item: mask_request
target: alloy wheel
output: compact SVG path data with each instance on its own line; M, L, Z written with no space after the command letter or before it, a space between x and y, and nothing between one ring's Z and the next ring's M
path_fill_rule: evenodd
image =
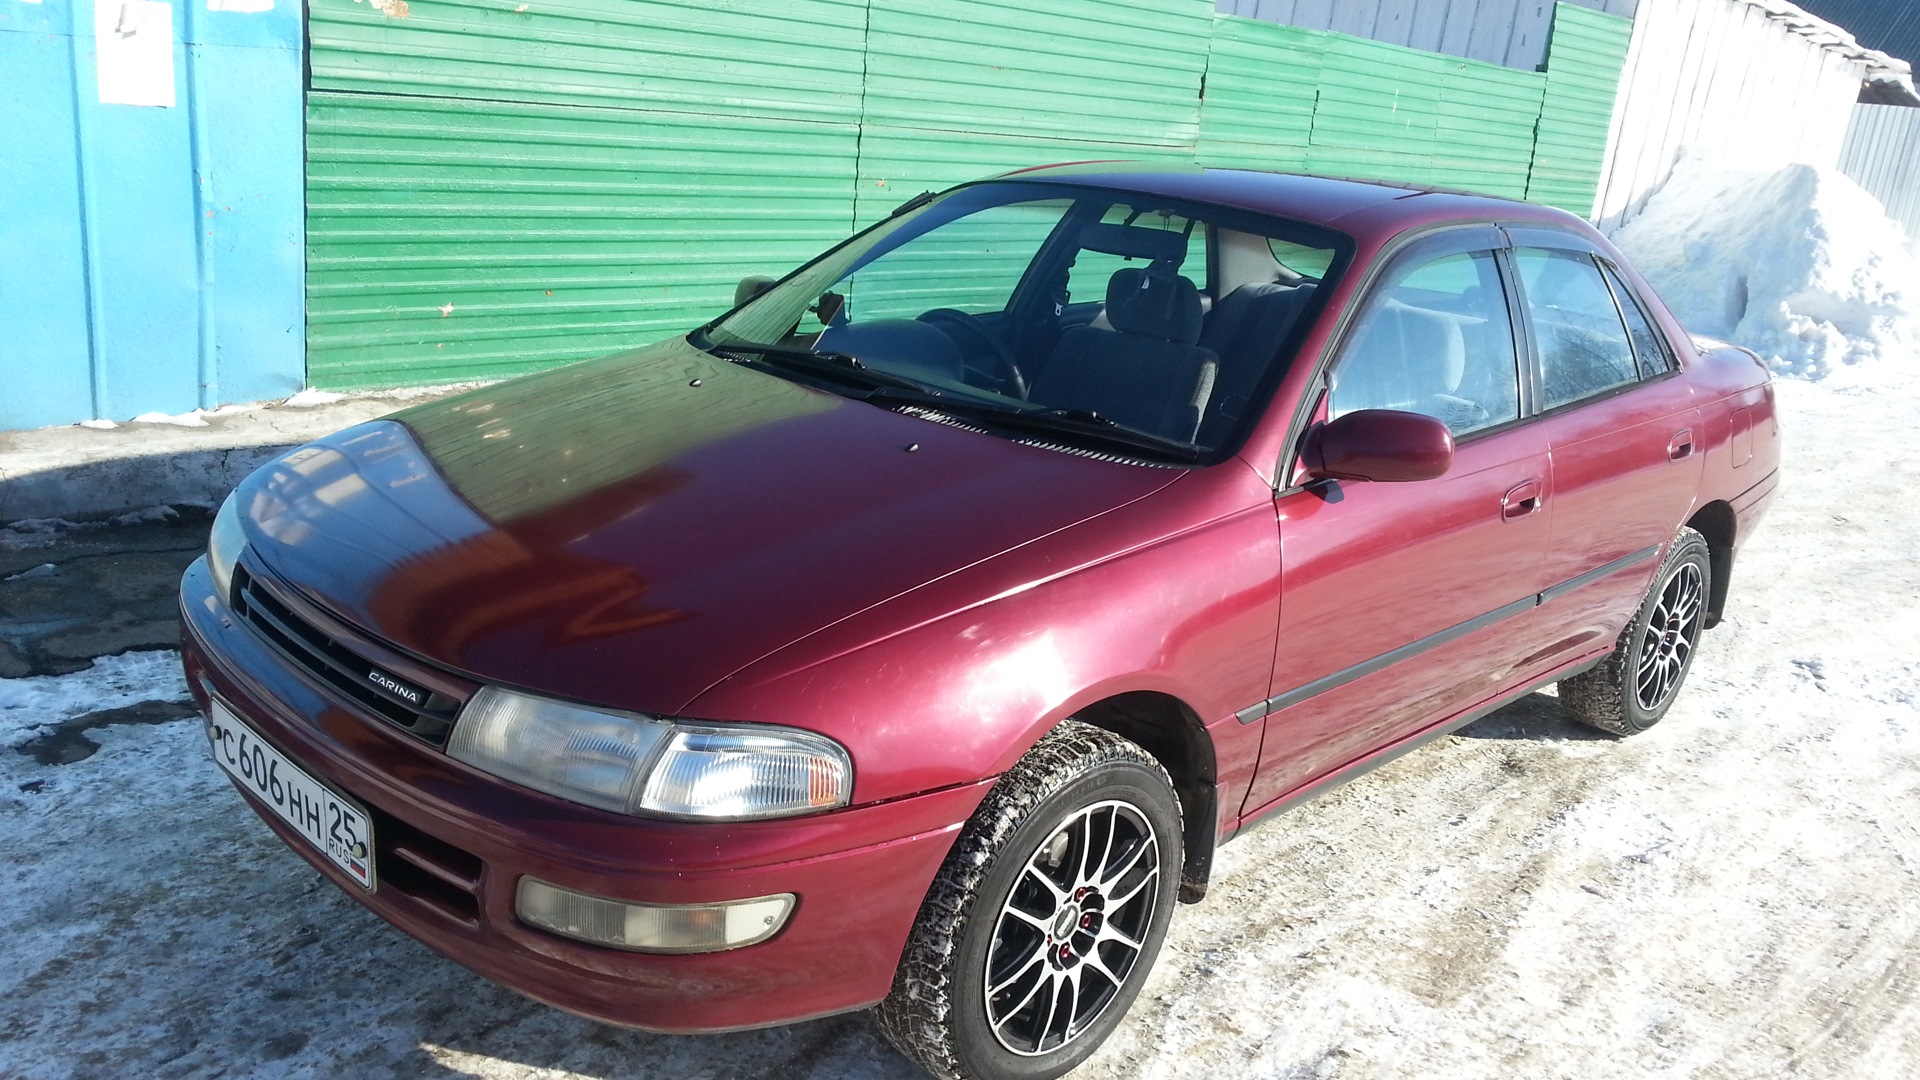
M1056 1051L1084 1033L1109 1006L1135 968L1159 899L1160 843L1148 818L1125 801L1104 801L1082 808L1064 821L1028 859L999 914L985 967L985 996L988 1024L1001 1047L1023 1057Z
M1676 690L1698 638L1704 607L1704 579L1698 565L1684 562L1664 585L1656 605L1649 614L1643 631L1635 682L1636 701L1641 708L1651 712L1663 705Z

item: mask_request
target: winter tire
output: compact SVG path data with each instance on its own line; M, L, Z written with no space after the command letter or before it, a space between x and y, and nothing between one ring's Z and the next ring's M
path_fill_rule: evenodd
M1559 682L1559 697L1564 707L1579 721L1621 737L1642 732L1658 722L1674 701L1690 667L1702 631L1711 582L1709 549L1702 535L1689 527L1681 529L1661 566L1647 597L1621 634L1614 650L1597 667Z
M1001 778L965 827L930 888L909 938L889 997L877 1008L880 1029L897 1048L936 1075L951 1080L1041 1080L1059 1076L1083 1062L1117 1026L1142 985L1160 946L1175 901L1182 855L1180 806L1167 773L1145 750L1116 735L1070 719L1051 732Z

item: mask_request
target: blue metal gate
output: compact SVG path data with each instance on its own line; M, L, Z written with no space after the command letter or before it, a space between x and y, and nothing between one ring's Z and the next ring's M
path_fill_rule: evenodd
M303 290L302 15L299 0L0 0L0 244L0 430L163 412L288 395L303 386Z

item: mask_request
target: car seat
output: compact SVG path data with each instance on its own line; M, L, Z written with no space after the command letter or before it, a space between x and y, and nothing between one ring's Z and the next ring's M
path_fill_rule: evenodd
M1211 350L1197 346L1204 312L1197 288L1191 281L1159 265L1147 268L1126 268L1115 273L1108 282L1105 313L1112 330L1086 326L1070 328L1061 337L1032 388L1029 399L1045 406L1093 411L1120 423L1181 441L1192 441L1212 393L1218 370L1218 356Z

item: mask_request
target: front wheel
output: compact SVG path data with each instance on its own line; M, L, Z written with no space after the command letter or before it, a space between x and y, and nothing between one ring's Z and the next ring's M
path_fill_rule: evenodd
M1711 577L1709 548L1699 532L1682 527L1641 606L1622 633L1613 651L1597 667L1559 682L1559 699L1575 718L1598 729L1623 736L1639 733L1659 722L1674 701L1691 664L1703 627Z
M1137 994L1164 937L1178 884L1182 835L1179 803L1165 770L1137 744L1071 719L1045 737L1003 777L967 824L933 883L907 944L892 990L877 1011L882 1032L896 1047L939 1077L985 1080L1041 1080L1059 1076L1084 1061L1115 1028Z

